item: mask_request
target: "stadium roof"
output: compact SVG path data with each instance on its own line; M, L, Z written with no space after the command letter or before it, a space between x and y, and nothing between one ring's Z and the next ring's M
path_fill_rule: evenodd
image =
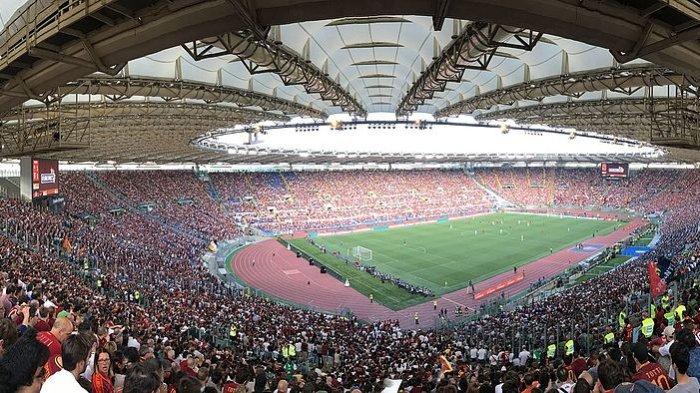
M668 146L698 149L700 125L696 87L700 71L700 10L697 1L604 1L600 2L515 0L494 3L477 1L420 1L388 2L364 0L346 3L331 1L257 1L254 9L239 0L135 1L125 0L91 1L11 0L0 3L0 20L5 26L0 38L0 113L6 114L0 126L4 156L36 153L69 160L104 161L154 160L159 162L221 159L190 145L190 140L212 129L263 120L284 121L296 116L319 118L345 112L361 117L374 112L394 112L401 117L418 111L442 117L470 113L480 119L513 118L523 124L546 124L624 136ZM671 149L674 158L698 161L695 151ZM48 103L52 107L44 113L37 108ZM111 120L117 115L125 118L118 122ZM144 151L133 152L135 144Z
M597 163L607 160L618 162L657 162L664 152L652 145L594 135L575 134L549 129L519 128L503 127L499 124L475 124L452 122L410 122L376 121L345 123L335 121L327 124L311 123L296 123L292 126L286 125L265 127L256 132L232 132L201 139L200 143L207 148L225 150L230 154L245 155L287 154L295 162L312 157L319 162L360 162L369 158L387 163L428 162L472 162L495 163L511 161L524 162L561 161L562 156L573 162L590 162Z

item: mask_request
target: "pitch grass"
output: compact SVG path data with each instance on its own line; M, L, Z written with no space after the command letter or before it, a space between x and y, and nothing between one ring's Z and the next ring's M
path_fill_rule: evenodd
M384 231L368 231L346 234L317 237L314 242L327 248L347 255L354 246L361 246L372 250L373 259L366 263L375 266L381 271L400 278L415 285L430 288L437 296L466 287L470 280L475 283L533 261L563 249L596 235L608 234L621 226L622 222L511 213L494 213L441 223L421 224L394 228ZM330 253L324 254L305 239L294 239L291 243L337 273L343 280L347 278L355 289L366 295L373 294L374 300L396 311L431 299L412 294L389 283L382 284L380 280L347 264Z
M605 273L626 262L631 258L627 256L617 256L613 258L605 263L592 268L582 275L576 279L576 283L582 283Z

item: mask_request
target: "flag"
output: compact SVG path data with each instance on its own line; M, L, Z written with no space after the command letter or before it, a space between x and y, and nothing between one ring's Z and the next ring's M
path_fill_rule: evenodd
M666 286L665 282L661 278L659 269L655 261L649 261L647 265L648 274L649 278L650 290L652 297L655 298L663 294L666 290Z
M440 355L438 358L438 361L440 365L441 371L444 374L452 371L453 369L451 363L446 359L444 355Z
M62 248L63 248L65 252L70 252L72 248L72 247L71 243L67 236L64 236L63 240L62 241Z
M659 273L660 278L666 283L672 280L671 279L673 274L673 270L671 266L671 260L666 257L662 256L658 258L657 266Z

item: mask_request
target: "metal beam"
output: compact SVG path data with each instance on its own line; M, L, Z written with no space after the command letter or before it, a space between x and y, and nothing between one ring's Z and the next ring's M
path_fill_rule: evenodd
M445 16L452 0L435 0L435 10L432 21L433 23L433 27L435 31L441 31L445 20Z
M610 50L610 53L621 63L625 63L638 58L643 58L664 50L681 44L688 41L695 41L700 40L700 25L651 43L650 42L651 33L656 26L651 20L641 32L635 45L628 51Z
M521 124L543 124L559 127L572 127L583 130L609 133L613 135L628 136L666 146L700 149L700 101L697 96L681 90L675 89L678 93L663 97L627 98L603 100L577 101L527 106L494 111L478 115L478 120L512 119Z
M449 82L461 83L463 72L468 69L476 69L483 70L487 69L491 60L499 47L505 47L531 50L543 34L530 31L525 37L522 37L526 29L515 28L482 22L476 22L471 24L443 50L439 57L433 61L412 86L402 99L396 111L397 116L405 116L414 111L427 100L433 98L435 92L443 92ZM507 42L514 37L515 43Z
M479 109L488 109L496 105L511 105L519 101L541 101L547 97L562 95L577 98L588 92L609 91L631 95L645 87L673 85L696 92L697 88L694 83L683 75L661 67L651 65L597 70L561 75L530 82L526 82L478 95L448 106L436 112L435 117L444 117L462 114L468 114Z
M606 0L597 1L549 0L503 0L496 3L479 0L465 0L451 3L444 17L487 21L497 24L524 27L626 53L639 41L639 33L648 21L639 8L634 8L635 2ZM115 26L95 26L94 30L84 32L106 65L118 64L201 37L208 37L247 27L227 0L144 0L123 4L122 18L114 17ZM70 30L93 13L111 7L117 0L70 0L61 2L53 2L35 18L24 19L44 22L28 27L13 24L0 39L0 72L17 77L5 84L0 100L0 112L20 104L25 85L37 95L96 70L48 60L27 59L26 53L30 48L59 36L64 54L85 59L86 50ZM359 0L344 3L330 0L257 0L251 12L260 26L280 25L308 20L399 14L432 16L435 12L435 0L409 0L398 2ZM700 76L700 44L695 40L688 40L647 55L645 59L668 68L694 76ZM661 20L653 29L649 42L654 43L693 27L694 20L689 17L681 18L674 24L664 20L663 10L650 15Z
M191 99L202 100L209 103L217 103L222 102L236 104L242 107L257 106L266 111L280 111L284 113L317 118L324 118L328 116L323 112L301 104L269 95L232 87L228 87L202 82L197 82L151 78L117 77L112 77L96 74L67 84L54 90L49 96L55 100L60 99L72 94L86 94L107 96L116 100L129 98L134 96L155 97L163 98L165 101Z
M36 155L51 154L58 157L83 157L106 161L123 152L139 152L167 155L177 150L191 149L189 141L207 132L263 120L286 121L288 117L265 112L219 105L164 102L137 102L121 101L95 103L85 102L74 104L58 103L49 107L24 107L16 109L0 121L0 140L5 147L0 152L0 156Z
M334 105L339 106L346 112L360 116L366 116L366 111L355 98L321 70L286 46L264 39L260 39L250 32L228 33L214 37L181 45L193 59L198 60L230 55L237 56L251 74L268 73L273 73L279 76L285 85L302 85L308 94L318 93L323 100L330 101Z

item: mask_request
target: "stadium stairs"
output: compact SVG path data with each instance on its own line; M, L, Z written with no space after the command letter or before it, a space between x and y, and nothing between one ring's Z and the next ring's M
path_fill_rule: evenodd
M20 194L19 178L0 178L0 195L10 198L20 198L21 192Z
M119 203L126 209L145 218L155 222L159 224L163 227L169 229L186 237L192 238L207 243L210 239L206 234L190 228L185 228L178 224L173 223L153 212L146 213L136 208L136 201L132 201L127 197L110 186L100 178L96 172L85 172L88 179L99 189L110 195L115 202Z
M222 200L222 199L218 191L211 181L206 181L206 191L211 198L215 201L221 204Z
M111 196L112 199L116 202L126 202L128 197L118 192L112 188L106 183L101 179L99 177L96 172L85 172L86 177L99 189L103 190L106 193Z
M509 201L504 198L489 187L479 182L477 178L472 174L467 175L473 180L475 184L479 187L491 197L497 205L499 207L505 207L503 208L512 207L516 207L516 205Z
M212 200L218 203L222 203L222 199L218 191L211 180L211 178L207 172L195 171L195 175L197 179L206 184L205 190Z

